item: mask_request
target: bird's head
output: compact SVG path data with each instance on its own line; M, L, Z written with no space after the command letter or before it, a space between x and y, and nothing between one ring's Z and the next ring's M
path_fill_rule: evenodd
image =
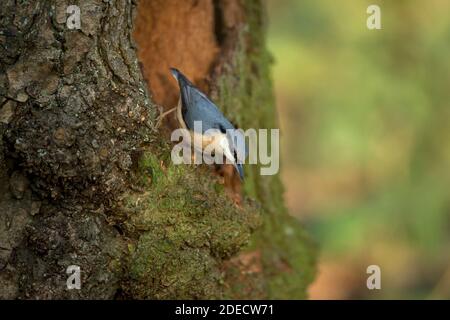
M221 135L219 142L219 146L224 156L231 162L238 172L241 180L244 180L244 172L243 165L238 159L236 151L232 147L230 144L228 137L225 135Z

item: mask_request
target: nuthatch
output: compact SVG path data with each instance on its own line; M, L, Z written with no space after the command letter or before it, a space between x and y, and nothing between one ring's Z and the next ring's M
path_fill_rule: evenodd
M213 144L215 151L224 156L233 164L242 180L244 179L244 174L242 162L246 155L245 141L242 133L234 127L213 102L203 93L197 88L177 69L171 68L171 72L177 81L180 89L180 98L177 108L177 118L182 128L190 130L192 141L200 141L199 145L204 148L208 145ZM194 121L201 121L201 132L196 132L197 126L194 126Z

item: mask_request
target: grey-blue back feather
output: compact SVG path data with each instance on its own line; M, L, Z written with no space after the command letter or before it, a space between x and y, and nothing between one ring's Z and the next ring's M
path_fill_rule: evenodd
M191 130L194 130L194 121L202 121L202 133L210 129L218 129L222 131L229 129L235 129L233 125L224 116L214 103L196 87L179 71L175 69L174 73L178 80L180 88L180 92L182 103L182 115L187 127Z

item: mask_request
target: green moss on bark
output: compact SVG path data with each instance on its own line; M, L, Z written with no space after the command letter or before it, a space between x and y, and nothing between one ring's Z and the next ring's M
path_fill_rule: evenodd
M135 239L130 247L130 268L128 284L125 289L131 296L139 298L288 298L306 298L306 289L312 280L315 272L314 247L297 220L289 216L283 201L283 187L279 176L260 176L260 165L246 165L245 198L242 208L236 207L225 193L223 186L207 166L172 165L170 158L170 146L162 142L162 146L147 151L141 156L137 172L137 182L145 191L129 193L125 198L124 205L128 218L125 224L126 233ZM258 1L242 1L242 7L245 23L236 28L233 41L234 46L228 60L221 65L220 74L213 76L211 96L229 118L240 128L270 129L279 127L272 89L271 71L272 57L266 49L265 38L266 21L263 4Z
M129 218L126 227L128 234L138 235L136 246L131 248L129 292L133 297L144 298L224 298L225 291L221 262L235 254L249 242L251 234L261 223L259 208L249 200L240 209L232 203L220 186L218 179L211 178L210 168L203 166L173 165L170 161L161 162L162 154L148 151L141 158L138 170L139 181L145 188L145 192L130 193L125 199L124 208ZM165 148L161 153L166 154L171 151Z
M266 297L280 299L289 299L306 298L306 288L313 280L315 273L315 248L298 221L289 215L283 201L283 188L279 175L271 176L260 176L260 165L245 165L246 175L245 190L246 194L258 200L262 205L263 226L253 235L251 245L244 251L251 252L256 250L261 252L261 260L264 277L250 279L250 281L263 281L267 290ZM245 130L249 128L262 128L267 129L278 128L278 120L274 101L270 68L273 60L266 48L265 40L266 36L266 24L264 8L261 2L248 0L243 2L244 9L246 14L246 26L239 31L237 46L232 60L224 68L225 72L217 79L213 97L237 125ZM234 290L236 294L242 289L239 277L235 279ZM255 283L254 287L261 286Z

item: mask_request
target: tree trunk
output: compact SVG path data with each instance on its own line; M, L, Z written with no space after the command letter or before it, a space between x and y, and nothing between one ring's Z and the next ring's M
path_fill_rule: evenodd
M160 129L154 128L160 107L168 109L175 105L178 95L175 82L170 79L168 67L177 66L211 96L234 123L243 128L273 128L277 126L270 76L271 58L265 47L265 12L260 1L166 0L142 1L138 5L128 0L100 1L37 0L31 1L4 0L1 5L0 30L0 298L56 299L205 298L303 298L314 273L314 255L309 242L297 222L288 216L282 200L282 187L278 176L260 176L258 166L248 166L241 206L234 204L218 176L210 166L173 165L170 160L171 147L168 132L175 122L169 121ZM81 289L68 290L66 269L71 265L79 266L81 271ZM81 29L69 29L66 22L68 5L79 5L81 17Z

